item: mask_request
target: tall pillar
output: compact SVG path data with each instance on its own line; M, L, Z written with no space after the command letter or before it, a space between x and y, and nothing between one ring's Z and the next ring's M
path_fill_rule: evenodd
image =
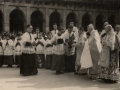
M45 28L45 32L48 32L49 30L49 8L46 7L46 13L45 17L46 23L44 24Z
M120 16L119 18L120 14L120 9L118 12L118 18L117 16L118 20L117 22L119 22L116 24L120 24Z
M26 20L26 24L32 24L30 22L31 18L29 17L31 17L30 12L30 7L29 6L25 7L27 8L26 11L27 9L26 13L27 11Z
M66 13L66 9L64 9L63 12L63 28L66 29L66 15L67 17Z
M22 3L25 3L26 1L27 0L22 0Z
M96 13L94 9L93 14L93 18L92 16L93 20L93 24L95 28L96 26L95 27L96 23Z
M4 29L2 30L7 31L9 32L10 31L9 18L9 8L8 10L9 7L7 3L5 1L4 6L4 12L3 10L4 16Z
M78 27L82 26L82 20L81 11L82 10L78 9Z

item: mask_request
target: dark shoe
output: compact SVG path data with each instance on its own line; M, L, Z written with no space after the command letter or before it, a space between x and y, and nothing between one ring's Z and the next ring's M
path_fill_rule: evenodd
M16 67L19 68L21 66L19 65Z
M56 75L59 75L59 73L60 72L56 71Z
M23 74L23 76L29 76L29 74Z
M63 72L61 71L59 71L59 74L63 74Z
M74 72L74 75L79 75L79 73L78 72Z
M87 75L87 73L80 73L80 75Z
M34 73L29 74L32 75L36 75L36 73L32 72Z
M12 65L9 65L10 68L12 68Z

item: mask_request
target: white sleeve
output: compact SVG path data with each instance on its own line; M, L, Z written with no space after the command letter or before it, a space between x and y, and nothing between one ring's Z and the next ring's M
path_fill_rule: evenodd
M36 44L38 42L38 38L35 42Z
M22 37L22 42L24 43L26 41L26 37L25 32Z
M50 41L50 45L51 44L56 40L56 35L54 35Z
M43 38L42 40L42 44L43 43L45 47L46 43L46 42Z
M34 36L31 34L32 38L32 42L36 41L35 40Z

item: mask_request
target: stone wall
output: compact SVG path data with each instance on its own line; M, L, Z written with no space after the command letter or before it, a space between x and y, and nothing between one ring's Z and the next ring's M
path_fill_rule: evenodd
M102 14L104 17L104 21L108 21L109 17L112 15L114 15L116 20L115 19L116 23L119 23L120 21L119 15L118 11L113 10L109 9L98 8L88 7L90 6L86 7L85 6L81 7L74 7L73 5L69 6L70 5L63 6L65 5L61 5L59 6L56 2L54 5L51 3L48 5L46 5L43 3L39 5L35 4L32 3L32 0L30 4L27 4L23 1L22 3L16 2L14 4L12 0L9 1L11 2L1 2L0 5L0 9L2 12L4 20L3 23L4 29L2 30L9 31L10 29L10 21L9 23L10 18L10 14L13 10L18 9L22 11L24 15L25 21L24 27L26 24L30 24L31 19L31 15L34 11L39 10L43 15L43 30L45 31L49 31L49 20L50 20L49 18L51 14L51 13L56 12L58 12L60 15L60 20L61 18L60 25L61 27L66 28L66 19L68 14L70 13L74 13L76 17L75 16L76 20L76 24L77 22L76 26L78 27L81 26L83 21L82 20L83 17L86 13L90 15L93 21L93 24L96 25L96 17L100 14Z

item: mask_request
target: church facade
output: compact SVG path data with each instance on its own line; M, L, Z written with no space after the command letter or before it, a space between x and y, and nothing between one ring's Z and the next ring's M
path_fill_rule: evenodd
M66 29L69 24L70 20L73 20L76 26L78 27L82 26L86 31L87 26L89 23L93 23L96 29L100 31L101 31L103 27L103 23L106 21L109 21L110 25L111 23L114 28L115 26L115 25L120 23L119 3L113 2L102 2L108 0L1 0L0 3L0 32L7 31L11 32L15 31L16 32L21 31L25 31L25 28L27 24L32 24L34 31L36 27L39 27L41 32L43 31L46 32L52 30L52 24L56 22L59 28L60 26ZM109 0L112 1L116 1L114 0Z

